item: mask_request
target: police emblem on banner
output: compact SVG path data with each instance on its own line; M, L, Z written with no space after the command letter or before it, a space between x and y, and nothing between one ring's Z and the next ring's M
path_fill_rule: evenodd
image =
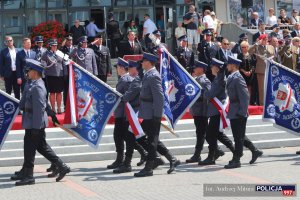
M161 72L160 70L162 81L162 87L164 94L164 115L167 119L173 129L178 121L184 113L193 103L200 95L201 90L199 85L177 61L171 54L164 49L163 48L161 56Z
M264 119L272 119L275 124L288 129L293 132L300 133L300 122L299 118L300 114L300 81L300 74L289 69L279 64L274 62L268 61L268 66L266 76L265 92Z

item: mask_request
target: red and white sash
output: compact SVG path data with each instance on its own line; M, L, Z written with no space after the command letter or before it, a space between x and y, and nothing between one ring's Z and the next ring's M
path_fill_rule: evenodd
M129 128L132 129L129 131L133 132L134 135L136 139L137 139L144 136L145 135L142 128L140 124L143 121L140 119L138 119L138 117L136 113L134 111L131 105L127 102L125 105L125 109L126 115L128 119L130 126Z
M222 103L218 98L214 97L214 98L210 100L211 102L218 111L219 111L220 115L220 122L219 131L222 132L223 132L224 129L229 128L230 128L230 121L227 117L228 110L229 106L229 100L228 96L225 100L224 104L222 104Z

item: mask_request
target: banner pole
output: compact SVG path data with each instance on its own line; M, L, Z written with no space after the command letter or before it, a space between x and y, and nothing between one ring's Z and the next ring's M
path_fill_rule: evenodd
M61 125L57 123L53 123L54 125L60 128L69 134L77 138L77 139L81 139L73 133L70 129L66 128Z
M180 136L177 134L170 128L166 125L162 123L161 122L162 127L163 127L173 135L178 138Z

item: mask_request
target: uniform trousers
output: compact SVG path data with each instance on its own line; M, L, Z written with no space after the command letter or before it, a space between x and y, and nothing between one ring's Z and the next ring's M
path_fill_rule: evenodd
M24 162L23 167L28 168L33 168L35 159L36 151L40 153L48 160L52 163L56 163L59 159L59 158L51 148L46 141L45 131L44 127L43 129L25 129L24 144Z
M124 140L126 143L126 151L125 155L131 157L132 157L134 151L135 139L134 135L130 132L128 130L129 126L129 122L125 120L127 119L125 118L115 118L115 122L114 135L114 139L116 148L116 152L121 153L123 153L124 149Z
M258 88L259 92L259 105L262 106L264 105L264 76L266 75L257 73Z
M63 99L65 108L66 108L67 96L69 88L69 77L68 76L64 76L64 84L63 95Z
M11 95L13 89L15 97L15 98L20 99L20 86L17 82L17 76L15 71L13 71L11 76L7 78L4 78L5 84L5 89L7 94Z
M233 146L233 144L231 140L222 132L219 131L220 121L220 115L210 116L209 123L207 129L206 139L209 145L209 149L212 150L217 150L218 146L217 141L218 140L222 143L228 148Z
M100 74L96 76L101 80L106 83L107 81L107 75L103 74Z
M208 123L208 118L203 116L193 116L194 120L194 122L196 129L196 144L195 149L200 150L200 152L203 148L204 143L206 134L206 131Z
M161 121L157 119L144 119L141 125L144 131L148 138L148 149L147 147L148 155L147 160L151 160L153 161L157 156L157 155L156 151L165 156L169 151L163 143L159 140L159 136L161 124Z
M235 149L234 156L238 157L242 157L243 153L243 147L246 142L246 145L244 146L248 146L249 142L253 143L246 137L245 137L247 118L245 117L241 117L237 119L231 119L230 122L233 136L235 144Z

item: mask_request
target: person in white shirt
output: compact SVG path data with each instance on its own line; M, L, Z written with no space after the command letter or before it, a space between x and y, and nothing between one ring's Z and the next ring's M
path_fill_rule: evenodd
M143 38L145 41L146 47L149 47L149 43L150 44L152 43L150 39L149 38L149 34L150 34L156 30L157 30L157 28L155 24L150 18L149 14L145 14L144 16L145 22L144 20L143 31Z
M16 54L18 50L14 47L14 42L12 37L10 36L6 36L5 39L5 44L7 47L2 50L1 49L0 58L0 79L4 81L5 83L5 89L7 94L11 95L13 89L15 97L20 100L20 84L19 86L17 82L16 63Z
M269 11L269 15L266 19L266 25L271 26L275 25L276 23L277 25L277 18L274 14L274 8L270 8Z
M183 26L182 28L182 21L178 21L177 24L178 27L175 28L175 36L177 41L177 45L178 47L180 46L180 42L178 41L178 37L179 38L184 35L186 35L186 30Z
M298 15L298 11L295 9L293 9L291 17L291 24L295 25L293 24L298 23L300 22L300 16Z
M205 29L214 29L214 20L212 19L210 10L205 10L203 19L203 23L205 27Z

